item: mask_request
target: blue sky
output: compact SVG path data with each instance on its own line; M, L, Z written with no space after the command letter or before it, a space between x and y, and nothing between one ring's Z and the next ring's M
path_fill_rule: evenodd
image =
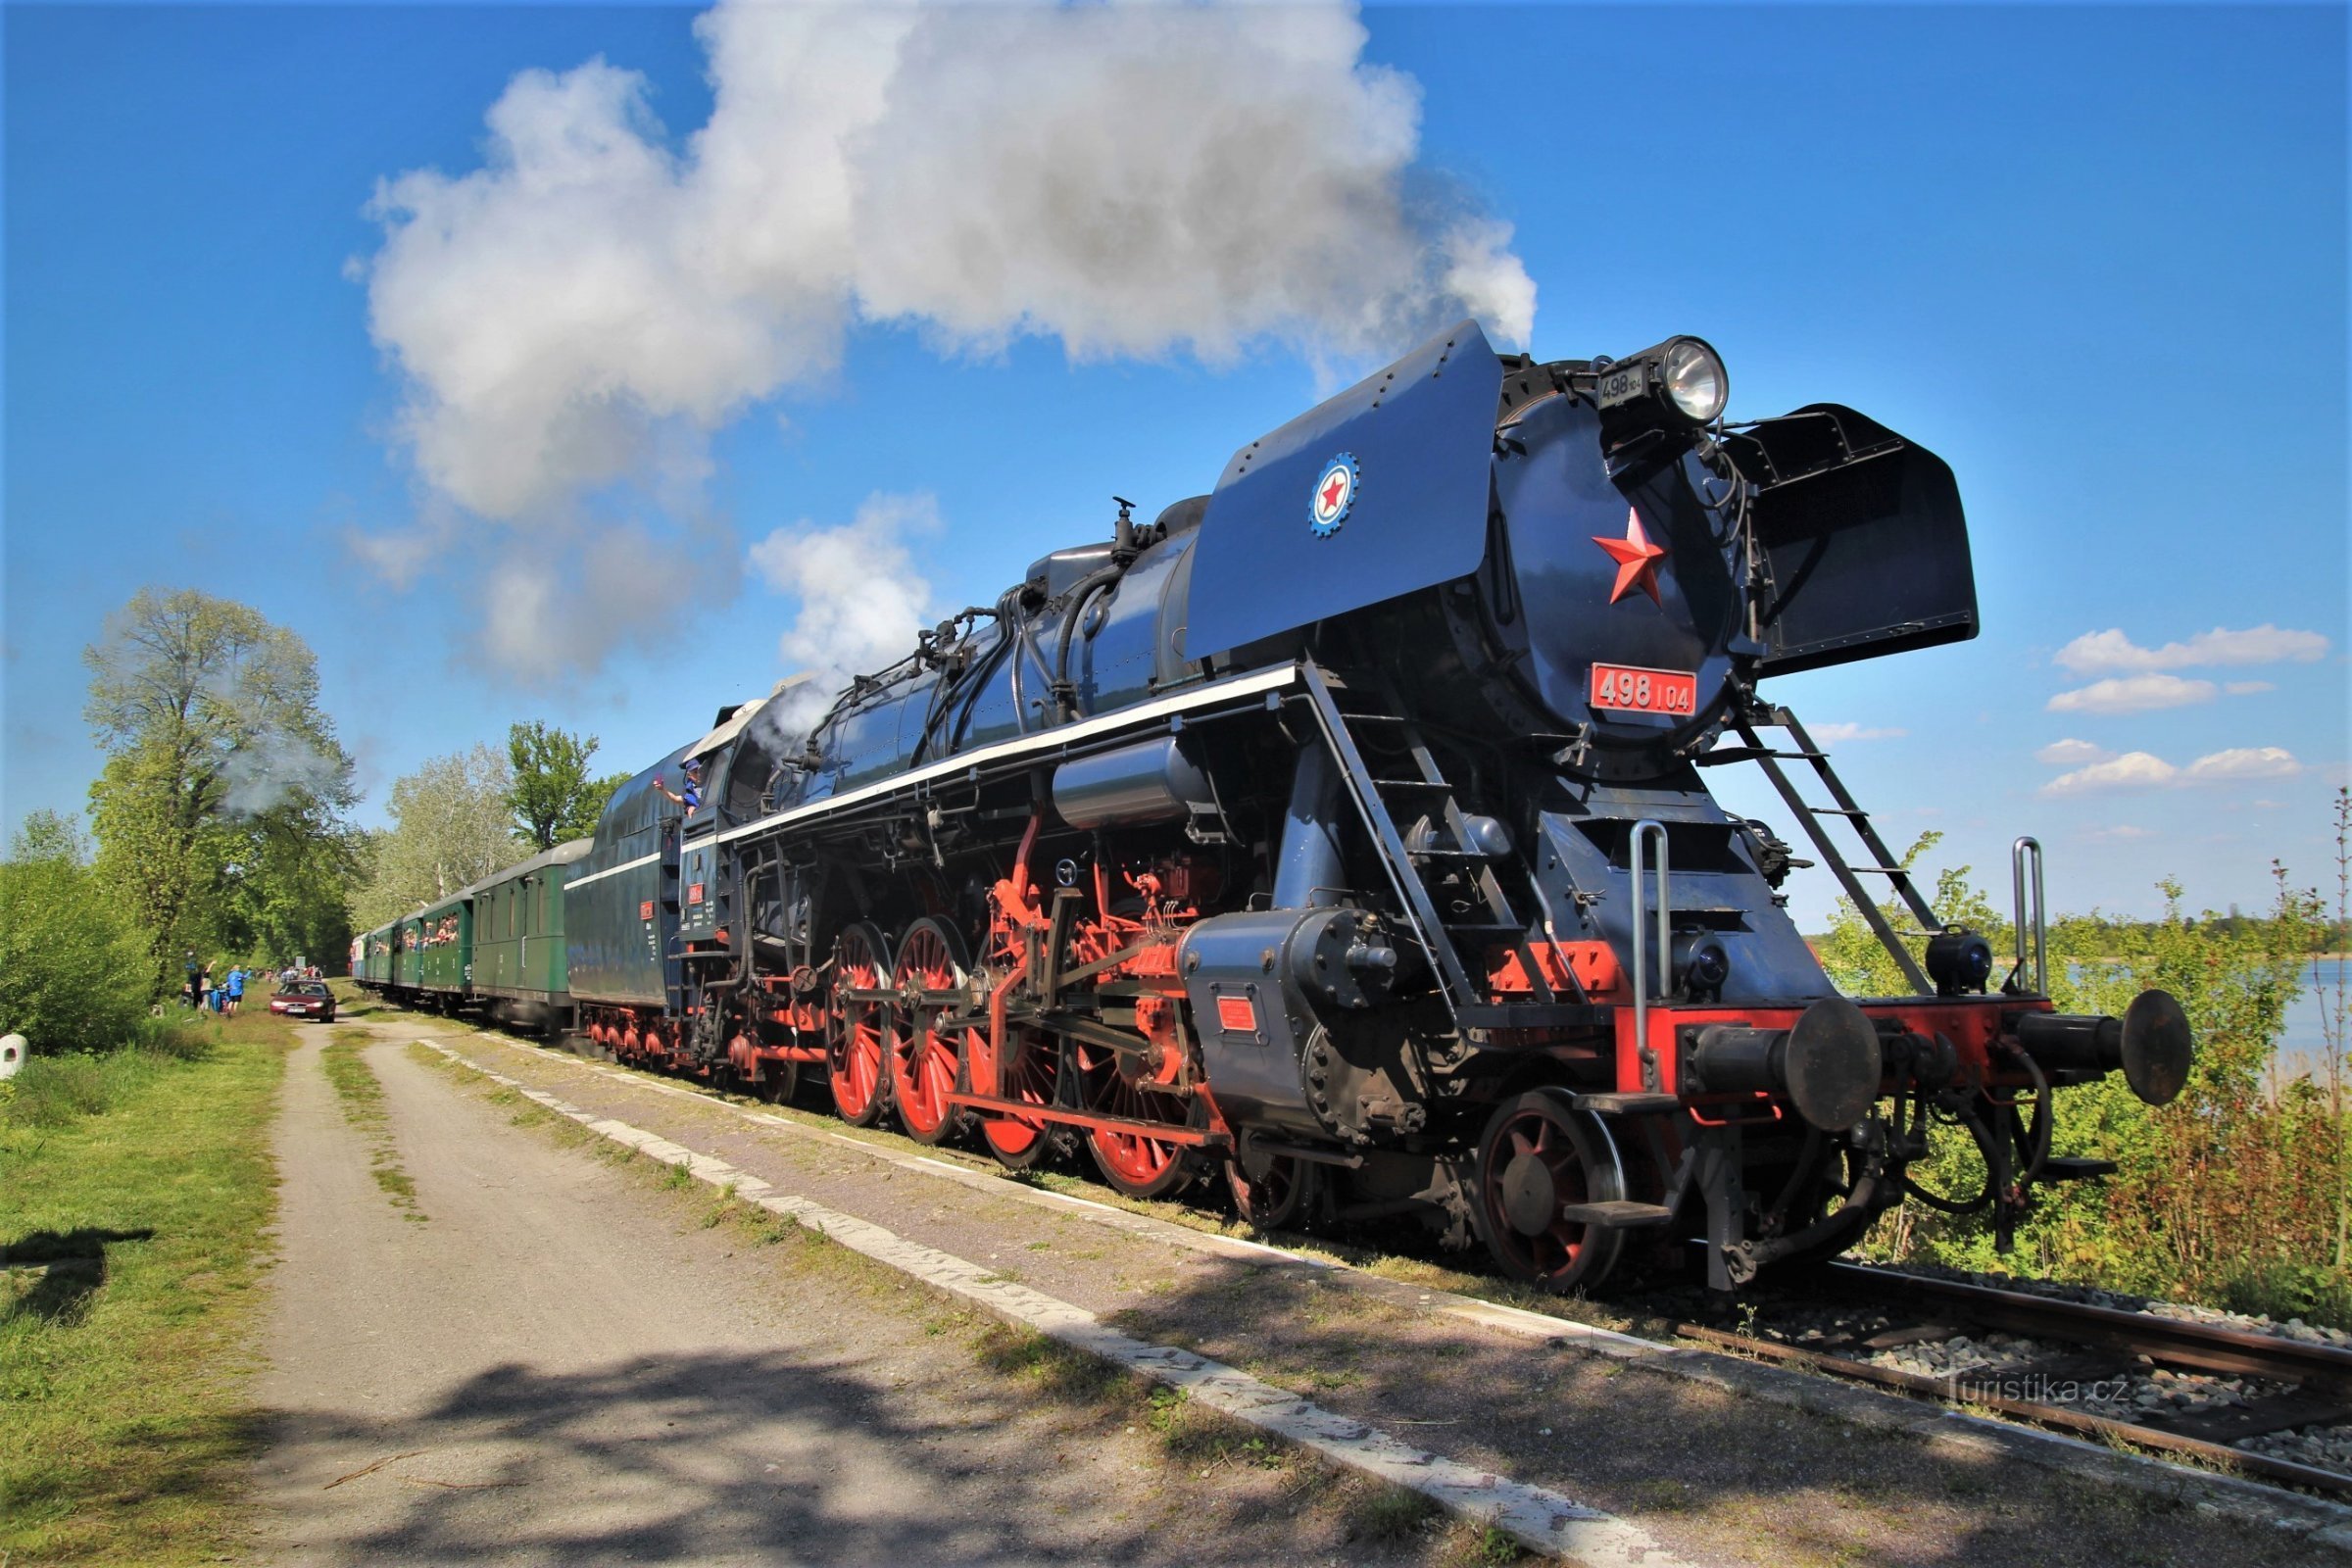
M1901 839L1928 827L1995 882L2017 832L2045 841L2057 906L2148 911L2168 871L2202 905L2260 904L2274 856L2315 882L2347 752L2346 31L2341 8L1369 8L1362 60L1418 83L1420 120L1408 196L1501 220L1537 293L1533 348L1546 358L1623 352L1683 330L1709 337L1730 365L1736 417L1843 401L1936 450L1956 470L1971 519L1984 631L1973 644L1783 680L1781 698L1838 734L1848 780ZM311 640L342 737L360 759L370 822L399 773L534 715L602 735L609 763L636 767L787 671L778 640L807 611L744 556L770 532L847 527L873 496L928 495L937 530L892 534L941 609L992 598L1037 553L1102 533L1113 492L1156 506L1207 488L1232 449L1302 410L1367 351L1295 326L1253 335L1208 365L1181 350L1072 356L1054 335L982 342L927 319L847 319L835 364L735 401L685 441L687 471L573 496L573 533L531 533L467 517L401 434L413 384L368 331L388 229L368 208L379 181L427 168L459 180L484 164L484 116L519 73L605 62L642 74L655 146L682 161L714 104L690 8L8 8L5 12L5 730L0 823L80 804L98 761L81 723L79 651L137 586L188 584L244 599ZM485 539L566 539L612 508L645 519L654 560L701 564L645 577L651 602L563 629L582 652L526 687L482 657ZM442 555L400 586L357 541L419 537Z

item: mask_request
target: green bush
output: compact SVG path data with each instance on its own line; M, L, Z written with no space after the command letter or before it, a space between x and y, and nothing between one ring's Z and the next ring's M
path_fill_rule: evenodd
M221 1028L190 1018L157 1020L141 1018L131 1045L106 1053L75 1053L32 1057L12 1080L0 1085L0 1125L51 1129L115 1110L135 1093L167 1071L213 1057L220 1041Z
M2352 1327L2352 1056L2334 1033L2318 1078L2282 1079L2276 1049L2287 1011L2341 921L2274 864L2275 905L2259 916L2186 914L2179 883L2163 880L2166 912L2154 921L2117 921L2094 914L2055 919L2049 929L2050 986L2060 1011L2119 1015L2144 987L2167 989L2182 1004L2197 1041L2197 1057L2181 1096L2165 1107L2143 1105L2118 1076L2059 1092L2053 1153L2114 1161L2111 1179L2045 1188L2017 1232L2015 1252L2001 1256L1984 1213L1952 1217L1913 1203L1887 1213L1862 1250L1877 1256L2066 1279L2125 1291ZM1857 994L1888 994L1902 985L1859 915L1846 905L1820 950L1834 980ZM1982 1163L1966 1132L1943 1124L1930 1128L1929 1156L1911 1172L1929 1190L1959 1198L1982 1189ZM1936 907L2007 947L2009 931L1962 867L1939 878ZM2352 841L2352 804L2339 808L2339 845ZM1899 928L1908 913L1887 911Z
M18 840L12 859L0 863L0 1032L22 1032L36 1054L111 1049L133 1041L145 1021L152 991L152 970L137 932L80 858L78 843L63 824L53 818L30 825Z
M201 1060L210 1054L218 1043L218 1028L208 1025L200 1016L167 1011L163 1016L140 1019L132 1042L138 1050L161 1056L185 1061Z

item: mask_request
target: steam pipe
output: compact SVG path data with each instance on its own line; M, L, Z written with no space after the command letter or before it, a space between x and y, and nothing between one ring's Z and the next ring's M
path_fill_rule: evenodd
M1299 752L1284 821L1272 899L1275 908L1293 908L1313 906L1317 890L1329 891L1343 886L1344 869L1335 831L1340 809L1342 780L1328 749L1311 739Z
M1060 720L1065 722L1078 717L1075 686L1069 681L1069 664L1074 634L1098 592L1115 583L1126 571L1126 563L1115 561L1100 568L1080 581L1073 591L1073 598L1060 629L1053 689Z

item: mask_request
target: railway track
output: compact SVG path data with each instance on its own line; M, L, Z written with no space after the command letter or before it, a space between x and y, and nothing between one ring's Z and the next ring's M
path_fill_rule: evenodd
M1822 1270L1823 1294L1787 1312L1767 1306L1735 1327L1679 1315L1673 1332L1700 1343L1860 1382L1972 1406L2098 1441L2119 1442L2251 1476L2339 1496L2352 1494L2352 1472L2237 1445L2304 1428L2352 1422L2352 1350L2224 1324L2200 1322L1849 1263Z

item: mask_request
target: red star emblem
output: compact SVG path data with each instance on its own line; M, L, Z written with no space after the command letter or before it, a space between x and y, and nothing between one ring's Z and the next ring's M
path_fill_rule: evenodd
M1629 508L1627 536L1622 540L1603 536L1592 537L1618 564L1617 574L1609 600L1612 606L1638 585L1655 602L1661 603L1656 577L1656 563L1668 557L1669 551L1648 541L1637 512Z
M1343 475L1335 473L1320 495L1325 512L1336 510L1339 499L1346 489L1346 481Z

